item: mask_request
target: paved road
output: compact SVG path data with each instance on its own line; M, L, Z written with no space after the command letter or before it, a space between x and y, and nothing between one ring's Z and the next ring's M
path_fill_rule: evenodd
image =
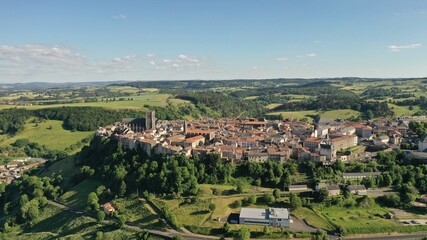
M349 240L398 240L403 239L407 240L416 239L422 239L423 237L427 237L427 233L423 234L414 234L396 235L379 236L375 236L357 237L350 237L344 238L342 239Z

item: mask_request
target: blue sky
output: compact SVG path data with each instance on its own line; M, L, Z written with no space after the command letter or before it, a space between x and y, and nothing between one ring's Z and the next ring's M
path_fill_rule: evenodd
M208 79L322 77L427 77L427 1L367 0L345 0L315 1L302 0L286 1L232 0L128 1L46 1L0 0L0 82L18 82L41 81L60 82L73 81Z

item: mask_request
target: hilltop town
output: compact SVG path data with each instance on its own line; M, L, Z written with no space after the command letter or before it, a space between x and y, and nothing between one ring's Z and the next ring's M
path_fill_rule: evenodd
M221 158L235 162L243 161L256 162L274 161L283 162L291 158L296 159L300 162L307 160L329 165L338 160L345 162L355 160L367 160L374 156L376 151L398 148L403 141L411 141L413 136L408 133L409 121L427 121L426 117L402 117L391 120L379 119L370 121L354 122L322 118L318 122L312 123L290 120L270 120L245 117L216 119L206 118L191 121L185 120L155 120L155 111L147 112L146 118L128 118L114 124L99 128L96 132L96 136L115 138L119 140L125 148L133 150L139 148L144 150L147 155L160 154L178 155L183 154L187 156L204 155L211 153L218 154ZM419 147L419 152L411 156L426 158L426 154L421 153L427 149L427 138L418 143Z

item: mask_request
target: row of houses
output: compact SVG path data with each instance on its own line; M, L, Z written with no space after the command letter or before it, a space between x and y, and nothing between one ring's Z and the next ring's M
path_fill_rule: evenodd
M28 170L36 167L43 166L47 160L43 159L33 158L25 158L27 159L14 160L10 162L5 165L0 165L0 183L3 182L7 184L11 183L14 179L17 179L21 177L22 173Z

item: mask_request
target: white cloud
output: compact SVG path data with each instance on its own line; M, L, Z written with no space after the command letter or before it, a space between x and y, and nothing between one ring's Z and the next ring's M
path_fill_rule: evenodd
M122 14L118 15L113 15L112 18L118 20L122 20L127 19L127 16Z
M6 45L0 45L0 69L6 69L6 71L0 71L0 75L3 73L15 75L24 75L54 73L68 74L83 73L101 73L115 71L128 70L137 65L140 60L140 57L136 55L131 55L113 58L113 59L105 61L98 61L90 60L80 54L73 48L58 46L36 45L10 46Z
M113 61L116 62L132 62L138 59L139 59L139 57L135 55L129 55L131 56L126 56L113 58Z
M47 81L59 81L67 79L68 81L91 80L97 79L100 80L120 78L124 76L132 76L137 79L142 73L150 75L150 71L159 70L155 73L164 76L178 73L183 75L203 71L211 67L205 64L206 58L195 57L191 55L183 54L172 56L166 56L160 58L154 54L132 55L118 56L107 59L92 59L85 56L77 48L65 46L53 45L43 45L31 44L14 46L6 45L0 45L0 82L15 81L29 81L34 80Z
M180 54L174 59L167 58L163 59L161 63L162 67L156 68L159 69L170 68L175 69L179 69L186 68L186 69L190 68L199 67L201 66L201 62L202 60L196 57L190 56L184 54Z
M289 58L279 57L281 58L276 58L275 61L280 62L287 61L288 59Z
M314 40L313 43L320 43L322 41L316 40Z
M296 56L299 58L314 58L318 56L317 54L313 53L308 53L304 55L302 55Z
M260 69L256 66L252 66L251 69L253 70L257 70Z
M186 55L182 54L178 56L179 59L185 61L195 63L199 62L200 61L196 58L189 57Z
M416 43L417 44L401 45L392 45L388 46L389 50L393 52L398 52L402 50L403 49L414 49L419 48L423 45L422 44Z

